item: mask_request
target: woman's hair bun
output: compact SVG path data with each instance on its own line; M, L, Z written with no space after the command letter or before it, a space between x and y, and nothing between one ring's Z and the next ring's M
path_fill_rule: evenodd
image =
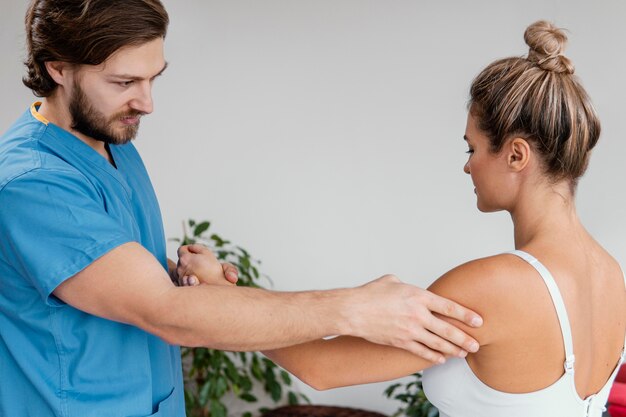
M558 28L549 22L542 20L530 25L526 30L524 36L525 41L530 48L527 59L547 71L572 74L574 73L574 67L570 60L562 54L567 42L567 37L562 29Z

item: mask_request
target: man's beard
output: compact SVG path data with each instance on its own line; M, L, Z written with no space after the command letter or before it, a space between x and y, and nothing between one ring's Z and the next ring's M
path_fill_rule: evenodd
M135 138L139 127L139 123L132 125L124 126L123 130L119 131L114 130L112 125L125 117L138 117L144 114L136 111L118 112L107 120L106 116L96 109L94 107L85 94L78 83L75 83L73 92L70 101L69 109L72 119L72 123L71 128L89 137L107 144L120 145L127 143Z

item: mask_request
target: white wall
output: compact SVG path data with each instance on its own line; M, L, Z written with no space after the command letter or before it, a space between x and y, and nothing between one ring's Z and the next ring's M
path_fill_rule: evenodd
M626 59L623 53L626 36L626 3L621 1L541 0L438 1L311 0L187 1L164 0L172 19L165 50L170 67L155 86L156 111L144 120L137 144L149 169L161 203L167 236L179 236L182 218L212 219L215 231L245 247L263 261L263 270L273 278L277 290L289 290L354 286L388 272L424 287L452 266L469 259L512 249L511 226L506 214L479 214L469 178L463 174L465 106L469 82L483 67L496 58L527 53L522 36L526 25L543 17L569 29L570 47L567 52L595 103L603 123L603 133L588 172L580 184L578 203L581 217L598 240L626 265L626 224L624 115L626 86ZM21 84L25 1L1 0L2 12L0 19L1 74L0 127L2 132L34 99ZM319 393L304 389L316 403L343 404L390 412L397 406L381 396L386 383Z

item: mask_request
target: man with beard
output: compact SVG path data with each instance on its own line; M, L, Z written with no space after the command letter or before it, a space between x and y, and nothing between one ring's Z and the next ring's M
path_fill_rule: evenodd
M131 140L136 136L141 117L152 112L151 84L167 68L162 49L169 17L159 0L33 0L26 15L27 48L25 85L43 99L30 107L0 139L0 355L0 416L185 416L179 344L233 350L252 350L278 348L336 334L359 336L377 343L397 346L436 361L444 355L463 355L478 348L475 341L457 328L431 315L432 310L473 325L480 325L480 317L458 305L388 276L357 288L339 290L281 293L225 285L223 270L209 251L199 251L205 285L177 286L176 266L167 259L160 211L147 172Z

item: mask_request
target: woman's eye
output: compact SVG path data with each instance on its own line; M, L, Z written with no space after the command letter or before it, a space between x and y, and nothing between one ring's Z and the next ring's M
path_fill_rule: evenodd
M468 154L473 154L474 152L474 150L473 149L469 149L465 152Z
M129 81L124 81L118 82L119 85L125 87L131 86L130 85L134 82L131 80Z

